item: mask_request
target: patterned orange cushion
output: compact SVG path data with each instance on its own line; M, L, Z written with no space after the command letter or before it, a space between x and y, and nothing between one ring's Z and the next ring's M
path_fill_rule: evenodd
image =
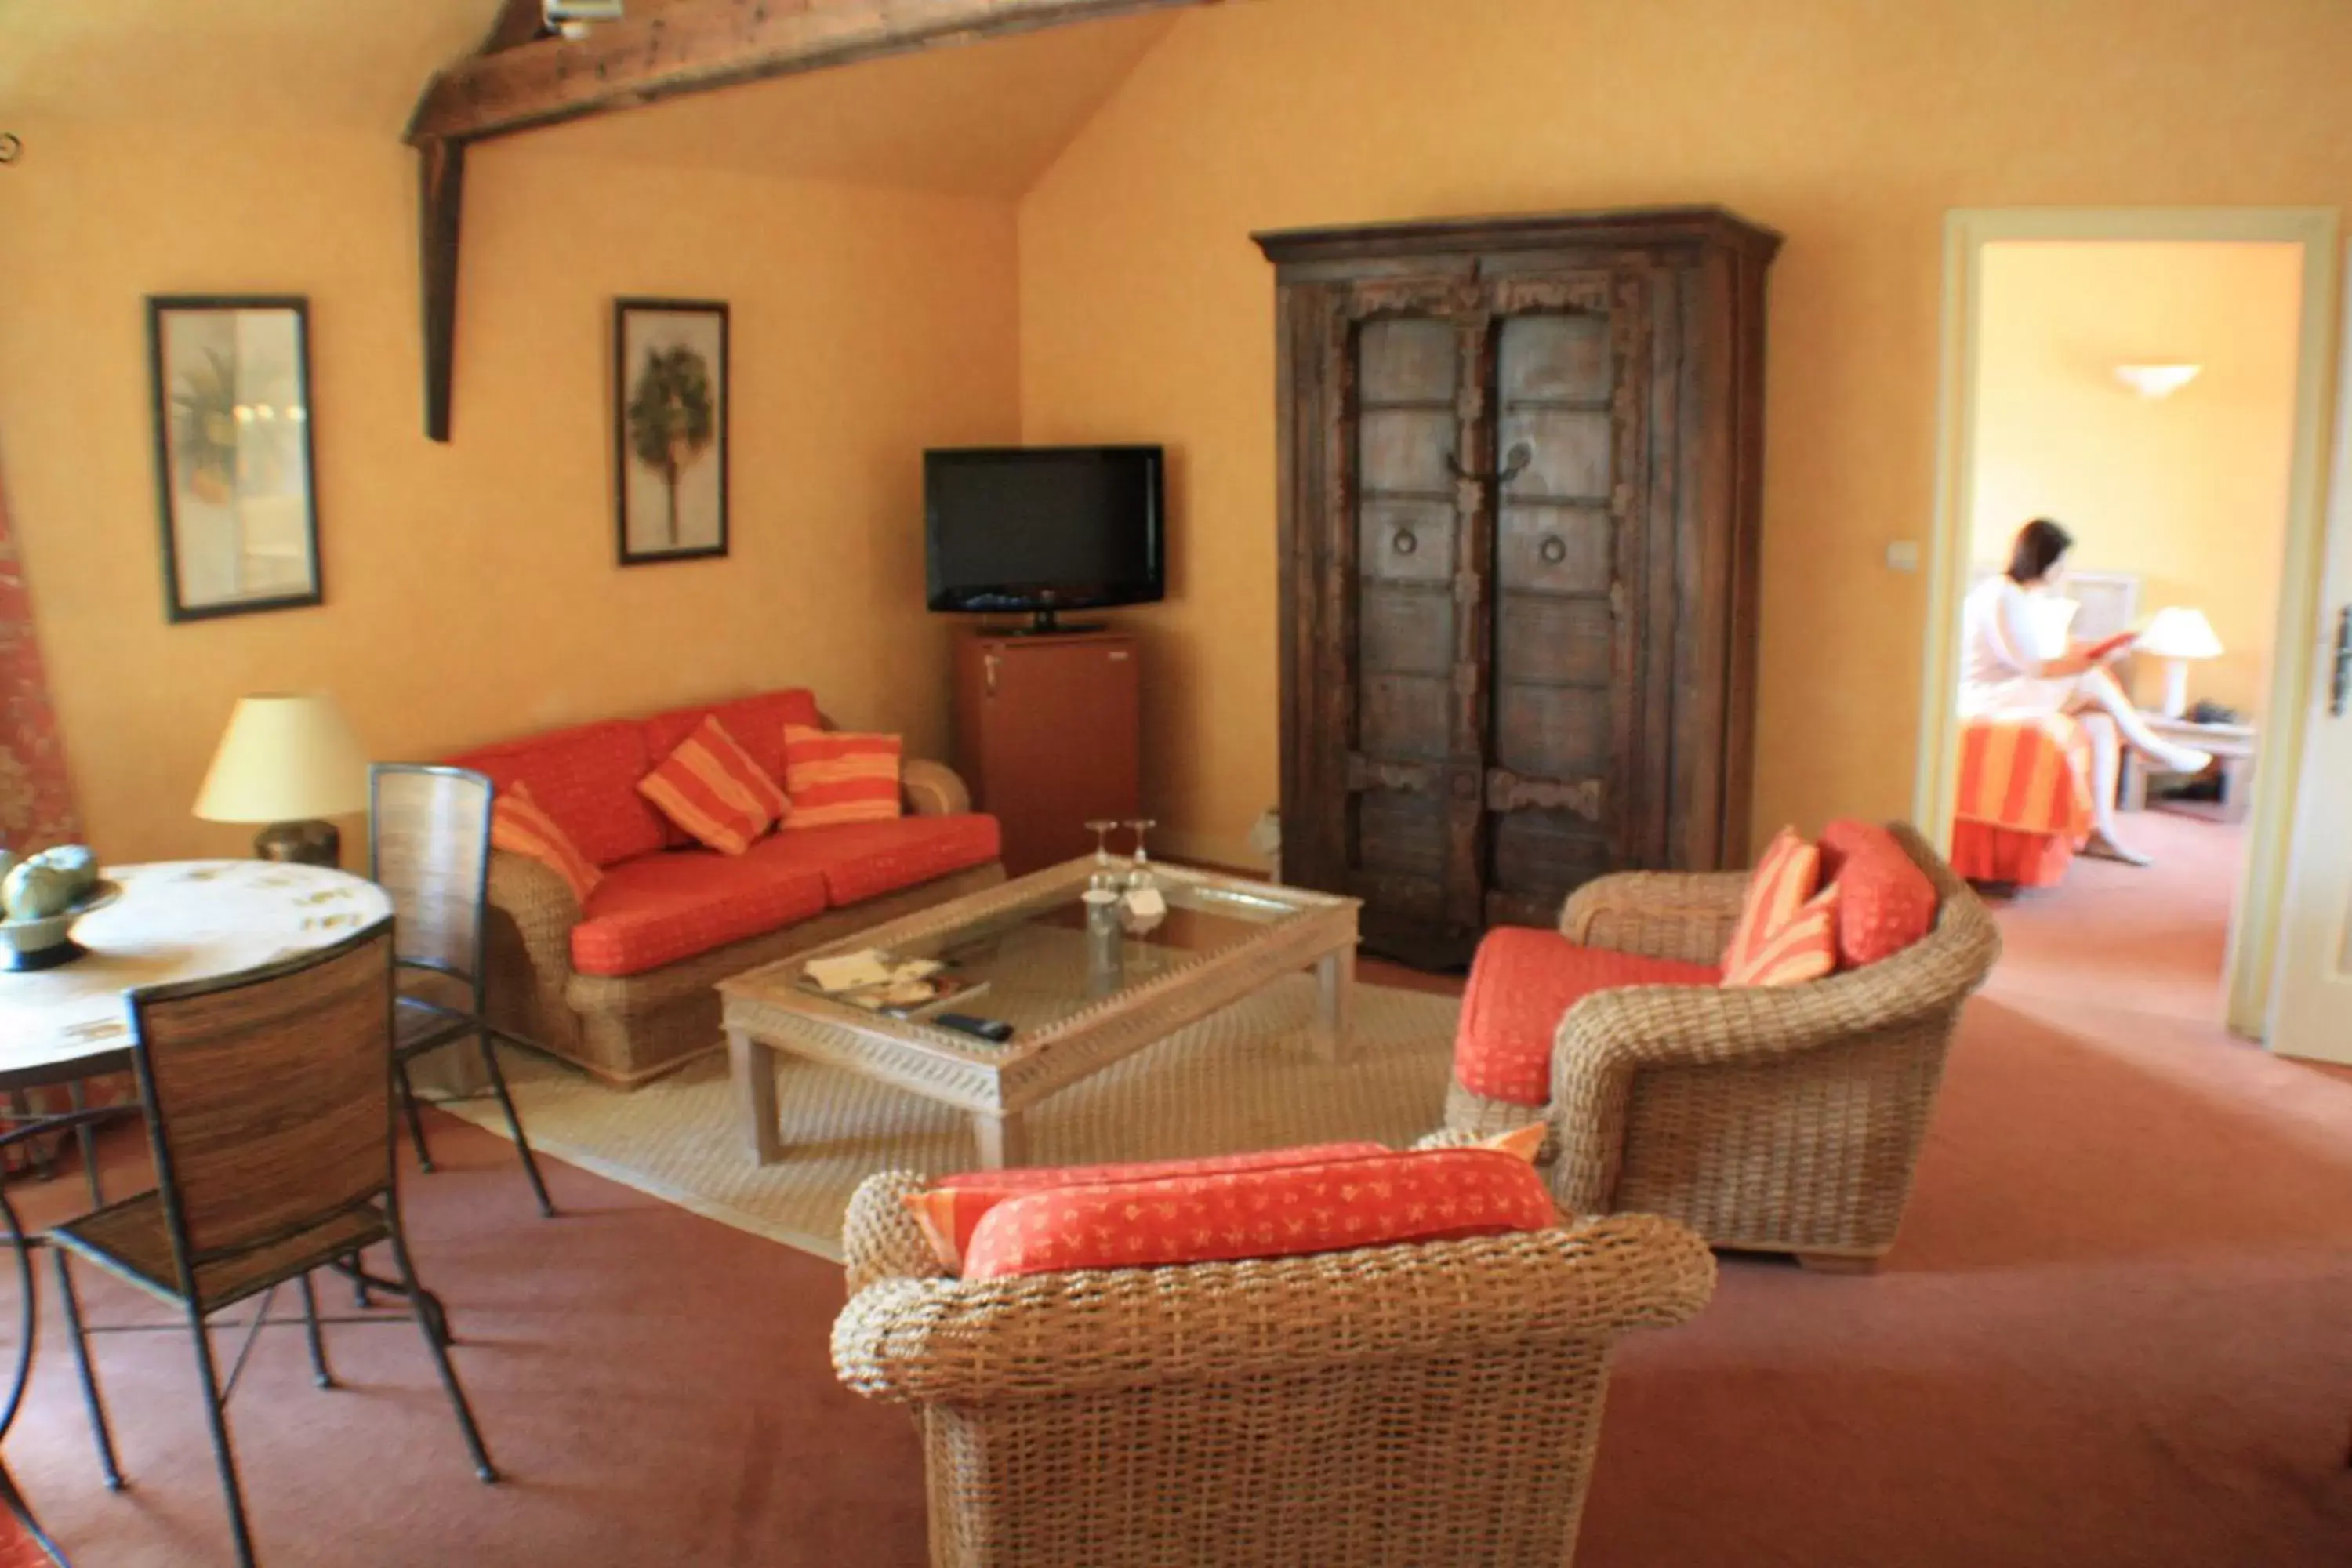
M1937 911L1937 897L1932 881L1882 825L1843 818L1827 825L1820 839L1824 879L1839 889L1836 939L1838 968L1853 969L1895 955L1926 936L1932 930Z
M775 835L755 845L751 854L764 862L815 872L823 876L829 905L839 909L1000 858L1001 831L994 816L970 814L940 816L905 816L887 821L855 823Z
M900 813L899 765L902 742L898 736L824 731L790 723L784 729L786 768L784 785L793 805L783 826L793 830L896 818Z
M657 852L609 868L569 937L573 967L580 973L617 976L639 973L814 917L827 908L822 876L764 859L756 852L740 858L698 849Z
M600 869L579 850L571 838L536 802L528 786L519 784L495 794L491 823L491 843L495 848L518 854L542 863L563 879L583 908L602 879Z
M705 718L716 716L763 773L781 786L785 776L783 730L787 723L822 728L823 720L813 693L805 689L787 689L712 704L698 704L658 713L640 721L649 757L665 757L698 728ZM667 843L682 847L697 842L682 829L666 821Z
M762 693L714 704L699 704L658 713L641 721L649 756L665 756L696 730L706 718L717 717L765 774L781 784L785 773L783 730L788 725L821 728L823 721L813 692L798 688Z
M782 790L755 763L715 715L707 718L636 786L671 821L706 847L731 855L741 855L790 809Z
M1548 1228L1560 1220L1544 1181L1526 1160L1490 1149L1450 1149L1211 1175L1186 1175L1121 1184L1051 1188L1013 1197L992 1209L977 1225L965 1255L964 1279L975 1279L1072 1269L1143 1267L1329 1252L1408 1241L1425 1241Z
M1751 876L1737 927L1722 960L1722 968L1727 973L1756 960L1764 944L1818 891L1821 882L1821 852L1791 827L1784 827L1770 842Z
M1835 929L1841 889L1833 886L1824 889L1750 952L1745 953L1727 970L1722 984L1725 988L1792 985L1823 978L1836 967Z
M635 788L652 765L641 726L632 721L592 724L476 750L449 760L488 774L499 793L527 783L535 800L593 863L602 868L661 848L668 842L666 821Z
M1379 1142L1357 1142L1264 1151L1234 1155L1065 1167L1033 1167L958 1173L940 1178L927 1191L906 1194L902 1201L919 1224L943 1266L959 1271L977 1224L998 1205L1023 1194L1060 1187L1128 1184L1188 1175L1209 1175L1387 1156L1392 1152Z
M1534 1107L1548 1103L1554 1038L1567 1009L1589 994L1616 987L1648 984L1715 985L1722 976L1715 967L1576 945L1556 932L1503 926L1488 932L1479 944L1464 996L1454 1060L1455 1079L1464 1088L1485 1098Z

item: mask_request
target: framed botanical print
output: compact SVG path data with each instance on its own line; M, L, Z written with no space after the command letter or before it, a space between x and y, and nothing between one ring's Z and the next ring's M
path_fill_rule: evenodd
M150 297L148 311L167 616L173 622L320 604L322 596L315 493L307 301L303 297Z
M729 543L728 489L728 306L722 302L617 299L614 328L618 559L623 565L726 555Z

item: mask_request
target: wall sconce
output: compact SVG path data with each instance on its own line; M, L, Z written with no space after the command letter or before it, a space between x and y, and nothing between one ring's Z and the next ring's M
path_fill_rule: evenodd
M2116 378L2143 399L2160 400L2170 396L2197 377L2203 368L2201 364L2186 363L2117 363L2113 369Z

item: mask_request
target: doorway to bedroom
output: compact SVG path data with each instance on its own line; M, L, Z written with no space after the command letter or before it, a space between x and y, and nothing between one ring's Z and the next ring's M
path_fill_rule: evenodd
M1947 390L1959 404L1947 433L1945 515L1933 594L1952 658L1934 673L1922 774L1940 773L1955 858L2020 884L1999 908L2007 948L2001 986L2017 1002L2121 1009L2209 1038L2222 1026L2259 1034L2266 988L2247 967L2277 903L2277 868L2293 777L2276 782L2275 711L2295 710L2278 688L2283 619L2297 610L2285 569L2315 458L2310 263L2316 236L2259 215L1956 215L1964 285L1954 292L1964 373ZM1970 593L2009 568L2019 530L2035 518L2056 521L2073 540L2058 576L2027 595L2042 658L2131 634L2136 639L2106 667L2121 696L2116 729L2212 756L2201 770L2159 765L2095 718L2085 723L1959 710L1963 608ZM2088 852L2067 858L2069 835L2088 832Z

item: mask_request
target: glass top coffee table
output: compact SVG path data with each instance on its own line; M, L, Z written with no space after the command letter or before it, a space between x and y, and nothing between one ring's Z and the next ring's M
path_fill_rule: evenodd
M1109 942L1089 935L1084 894L1100 865L1091 856L1049 868L732 977L719 984L734 1087L748 1147L762 1165L782 1157L777 1111L777 1057L785 1054L846 1069L971 1113L984 1168L1025 1163L1023 1113L1042 1100L1289 974L1313 966L1320 986L1313 1044L1324 1060L1344 1060L1351 1043L1358 900L1158 864L1150 868L1168 910L1155 930ZM973 989L943 1008L1011 1024L1013 1033L1001 1044L942 1026L933 1016L893 1017L818 992L804 974L808 962L872 949L896 961L936 959Z

